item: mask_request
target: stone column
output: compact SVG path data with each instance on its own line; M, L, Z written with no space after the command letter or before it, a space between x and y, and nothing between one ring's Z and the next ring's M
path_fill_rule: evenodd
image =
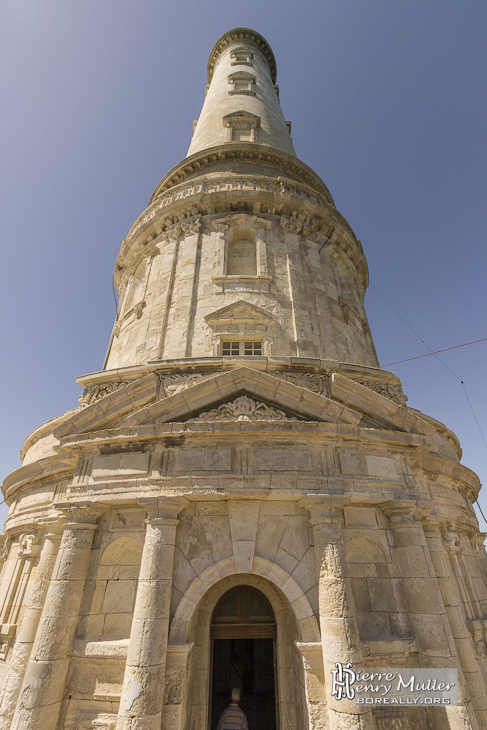
M63 525L60 519L45 520L41 525L45 531L34 584L31 592L30 599L18 631L11 657L8 671L5 680L2 697L0 704L0 730L9 730L15 710L16 705L35 638L59 547Z
M438 583L421 522L419 506L416 501L405 501L389 502L382 509L389 517L395 541L395 551L408 604L409 618L417 641L419 664L421 668L458 668L459 705L455 707L436 708L429 711L434 730L479 730L474 711L468 709L463 676Z
M337 661L343 665L351 663L354 670L363 668L363 660L350 581L346 576L346 566L345 551L342 534L343 518L339 502L334 502L332 497L313 496L304 499L302 503L310 513L311 517L318 584L320 624L329 726L329 730L371 730L376 727L370 708L345 697L338 699L331 694L332 680L332 670L336 669Z
M470 712L474 710L480 727L487 726L487 693L482 673L477 661L472 639L467 625L458 584L452 560L460 550L459 541L453 538L452 530L448 529L446 535L442 535L441 524L438 519L426 513L423 527L430 555L439 587L459 661L459 672L464 674L459 700L462 704L466 704Z
M120 705L117 722L117 730L160 730L164 695L164 679L168 636L170 603L177 520L177 516L187 503L184 498L146 500L143 504L147 507L146 533L140 571Z
M39 624L30 659L27 666L21 692L12 724L12 730L52 730L56 727L61 707L69 665L69 656L77 625L80 606L87 573L94 534L97 527L97 520L103 509L99 505L83 504L57 506L66 513L66 523Z

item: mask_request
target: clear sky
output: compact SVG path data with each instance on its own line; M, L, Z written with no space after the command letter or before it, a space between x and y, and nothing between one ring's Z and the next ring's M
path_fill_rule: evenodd
M487 4L484 0L337 0L300 1L154 0L4 0L0 8L2 81L1 224L2 241L1 332L2 427L0 477L19 466L19 451L26 435L44 421L76 406L80 389L74 378L101 369L115 314L111 275L120 243L146 204L159 179L187 153L192 127L203 103L207 58L214 41L226 30L239 26L253 27L269 41L277 60L281 102L298 156L322 177L364 247L371 274L366 306L381 365L427 352L427 348L382 299L378 291L432 350L487 337L486 232ZM476 417L487 441L486 342L441 354L444 365L433 356L395 366L411 405L442 421L458 434L464 450L463 462L478 473L486 488L480 502L487 516L487 450L459 380L464 381Z

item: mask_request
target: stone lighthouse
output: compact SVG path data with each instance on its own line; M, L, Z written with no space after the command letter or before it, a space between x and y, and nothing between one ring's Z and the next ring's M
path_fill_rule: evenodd
M486 730L487 726L487 561L472 505L480 487L477 476L460 464L461 451L454 433L434 419L408 407L397 376L379 368L363 302L369 274L362 247L319 176L298 159L279 101L274 53L264 38L252 30L237 27L220 37L210 52L205 102L186 157L163 177L121 246L114 275L120 302L103 369L77 379L85 389L78 407L40 426L25 440L21 466L4 481L3 490L10 509L5 528L0 596L0 730L215 730L236 686L251 730ZM361 704L336 681L337 664L365 673L378 668L457 671L458 705Z

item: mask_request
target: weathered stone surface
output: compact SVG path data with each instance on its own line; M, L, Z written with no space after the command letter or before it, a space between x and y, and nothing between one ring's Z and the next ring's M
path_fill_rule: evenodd
M487 656L487 559L471 504L480 486L474 474L461 465L458 439L442 424L407 406L398 377L379 368L363 303L369 275L362 247L318 176L296 158L275 88L275 61L267 42L252 31L238 28L219 39L209 59L210 86L188 156L158 184L147 210L137 220L122 243L114 274L120 302L104 370L78 379L85 391L77 408L37 428L24 443L23 465L5 480L4 492L11 507L4 534L0 586L0 730L199 730L208 726L214 641L241 622L252 636L273 635L279 727L285 730L481 730L487 723L485 676ZM331 669L349 660L356 667L454 667L458 669L460 707L381 713L331 695ZM53 524L65 525L59 552L54 535L43 537ZM224 602L232 589L239 608L236 616ZM222 622L214 617L217 605L229 608Z

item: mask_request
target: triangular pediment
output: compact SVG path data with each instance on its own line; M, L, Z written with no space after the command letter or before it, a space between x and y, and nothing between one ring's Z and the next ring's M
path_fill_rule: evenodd
M152 373L124 385L105 395L98 400L79 410L68 419L55 428L53 433L58 438L110 428L120 423L131 413L139 410L148 403L157 399L159 388L159 379L156 374Z
M231 323L235 321L244 322L275 323L277 319L267 311L259 307L250 304L242 299L232 304L224 307L211 313L205 317L205 321L211 325L224 324Z
M243 396L252 400L254 404L246 403L254 415L251 420L270 420L289 419L357 425L361 419L361 415L326 397L313 392L280 378L243 366L231 371L218 373L213 377L199 381L185 390L151 404L130 416L124 421L124 425L165 423L177 421L187 421L193 418L215 420L225 420L225 415L232 421L245 414L242 410L244 400L229 406ZM237 409L237 415L232 420L228 409ZM283 415L279 415L276 411L281 411ZM221 406L226 407L219 411ZM211 412L208 416L202 415Z
M435 428L415 413L413 413L403 406L398 404L368 387L352 380L339 373L333 373L330 382L330 394L333 399L342 403L357 412L363 414L363 421L368 422L374 427L420 434L426 436L430 436L435 432Z
M168 376L159 376L154 373L133 381L79 411L55 428L54 435L60 439L93 432L129 426L160 424L174 422L233 421L312 421L400 431L430 436L436 429L418 415L370 389L338 373L334 373L330 381L330 398L322 392L314 392L306 387L306 378L301 377L295 382L285 379L281 373L271 374L243 366L229 371L196 375L197 379L181 375L183 389L174 391L162 385Z

